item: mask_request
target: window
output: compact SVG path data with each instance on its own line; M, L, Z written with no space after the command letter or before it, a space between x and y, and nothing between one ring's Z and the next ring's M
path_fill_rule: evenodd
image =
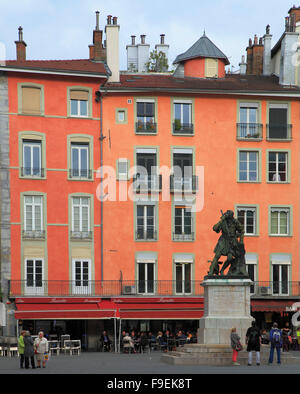
M258 164L259 156L258 152L252 151L240 151L239 154L239 181L244 182L257 182L258 180Z
M42 110L41 105L41 88L39 87L23 86L21 88L22 100L21 111L23 114L34 115L41 115Z
M89 238L90 236L90 198L86 197L73 197L72 200L72 238Z
M257 210L254 206L254 208L246 207L239 207L237 210L237 214L238 220L241 224L243 227L246 236L257 235Z
M146 262L138 261L137 267L138 273L138 293L141 294L154 294L155 292L155 284L154 280L155 276L155 262L153 261Z
M174 174L171 178L171 191L195 191L198 186L198 177L193 176L194 165L193 164L194 157L192 149L181 149L177 148L173 150L173 170Z
M76 117L88 117L89 115L89 91L78 90L71 90L70 93L70 112L71 116Z
M136 132L139 133L156 133L155 112L155 102L153 101L142 101L138 100L136 104L137 104L137 117Z
M174 117L173 132L174 134L179 133L179 134L183 133L184 134L193 134L194 130L193 128L192 107L192 102L182 102L174 101Z
M239 120L238 129L238 138L244 139L251 138L262 138L262 126L258 120L259 115L258 104L252 103L254 104L248 103L241 103L240 106Z
M146 241L150 240L156 240L157 238L157 233L155 227L155 206L153 205L137 205L137 213L136 236L136 240L142 240Z
M24 196L24 236L32 238L41 238L44 236L43 227L43 196Z
M136 164L137 166L136 171L136 175L134 179L135 183L134 182L135 191L138 192L159 191L160 187L160 178L157 174L158 169L157 164L157 153L156 149L138 148L136 151Z
M256 289L255 282L257 281L256 278L257 265L258 263L256 254L246 254L245 258L246 262L246 268L250 278L253 283L254 281L254 283L250 288L250 293L253 294L254 294Z
M192 211L192 207L184 206L177 206L179 205L175 206L174 229L173 240L178 241L189 241L194 240L193 224Z
M26 279L25 277L26 285L25 294L28 295L42 295L44 292L43 269L43 260L41 259L26 259L25 262L25 273Z
M217 78L218 76L218 59L208 58L205 61L205 77L208 78Z
M120 181L128 181L129 179L129 170L130 164L128 159L118 159L117 162L117 179Z
M41 177L44 175L42 169L42 157L41 155L42 145L40 141L29 141L23 140L23 159L22 176L35 177Z
M268 180L269 182L280 183L284 183L288 182L288 153L286 152L269 152L268 155Z
M273 208L272 206L271 211L271 230L270 235L277 236L289 236L290 234L290 209L286 208Z
M86 295L91 294L91 275L90 260L73 259L73 295L82 295L82 294Z
M273 139L286 140L291 139L291 132L292 126L288 122L289 112L289 108L288 104L269 104L269 116L268 135L268 139Z
M87 144L81 144L71 143L71 178L91 178L91 173L89 169L89 145Z
M284 262L280 257L276 262L276 258L275 255L272 259L272 266L273 288L273 295L278 295L278 296L282 295L287 296L289 295L289 277L290 261L286 261L290 258L286 257Z
M176 279L175 277L176 285L176 295L183 294L191 294L192 292L192 263L175 262L175 273Z

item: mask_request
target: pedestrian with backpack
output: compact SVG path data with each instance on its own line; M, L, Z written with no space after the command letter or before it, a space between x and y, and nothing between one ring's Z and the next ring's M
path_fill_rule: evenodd
M260 364L260 357L261 337L260 330L257 326L255 321L253 321L251 326L247 331L246 336L246 340L248 356L248 366L252 366L252 351L256 352L256 365L259 366Z
M269 361L269 365L273 363L275 349L276 349L277 355L277 363L281 365L281 356L282 338L282 334L281 330L278 329L278 324L273 322L273 326L270 332L270 341L271 345Z

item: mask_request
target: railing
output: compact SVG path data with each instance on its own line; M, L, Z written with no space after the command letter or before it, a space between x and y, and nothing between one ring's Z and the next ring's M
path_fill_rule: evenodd
M178 134L183 135L181 134L188 135L193 135L194 133L194 125L190 123L173 122L173 134Z
M22 167L21 168L21 175L22 177L26 177L35 178L35 177L39 178L43 178L44 176L44 168L23 167Z
M93 171L92 170L88 170L70 169L69 172L69 178L74 179L87 179L91 180L92 178Z
M135 193L146 193L150 192L155 191L157 192L162 190L162 175L148 175L150 176L144 175L135 175L133 179L133 189Z
M173 241L183 241L181 242L188 241L194 241L195 239L195 234L194 232L186 233L178 233L174 232L173 235Z
M55 297L90 296L95 297L145 296L151 296L168 297L186 295L204 297L204 290L201 285L202 281L154 281L150 280L146 281L142 280L132 281L86 281L82 280L70 281L44 281L40 280L36 281L32 280L11 280L9 284L9 292L11 297L31 296L44 297L42 296ZM251 293L252 297L266 298L271 297L275 298L282 297L300 297L300 282L253 282L251 289Z
M140 133L145 134L156 134L157 130L157 124L154 122L141 122L141 121L136 123L136 133L138 134Z
M177 177L173 175L171 176L170 177L170 191L173 192L183 192L181 191L188 192L196 192L200 189L199 188L198 176L181 177Z
M92 240L93 236L93 232L89 231L71 231L70 236L71 240Z
M136 231L136 240L141 241L155 241L158 239L157 232L156 230L150 229L146 230L142 229Z
M262 124L254 123L238 123L237 126L237 138L243 140L252 139L261 140L263 137L263 126Z
M189 295L202 297L205 291L201 285L202 281L145 281L141 280L135 281L79 281L42 281L10 280L10 297L32 296L39 297L61 297L84 296L99 297L142 296L156 296L163 297Z
M44 230L40 231L35 231L23 230L22 233L22 239L25 240L45 240L45 236L46 232Z
M292 139L292 131L293 125L291 124L286 124L282 125L278 124L267 124L267 140L284 140L291 141Z

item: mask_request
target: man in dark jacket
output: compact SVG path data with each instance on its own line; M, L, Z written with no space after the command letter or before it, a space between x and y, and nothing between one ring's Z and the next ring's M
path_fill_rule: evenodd
M252 352L255 351L256 353L256 364L260 366L260 354L261 340L261 336L259 328L257 326L255 321L253 321L251 326L247 331L246 336L246 340L248 356L248 365L251 366L252 364Z
M274 323L272 328L270 332L270 341L271 345L269 361L269 365L273 363L274 354L274 350L276 349L277 355L277 363L281 365L281 355L282 339L282 335L281 330L278 329L278 324Z
M34 350L34 342L32 337L31 336L29 331L28 330L25 334L24 339L24 349L25 365L25 369L29 369L29 362L30 360L31 364L32 369L35 369Z

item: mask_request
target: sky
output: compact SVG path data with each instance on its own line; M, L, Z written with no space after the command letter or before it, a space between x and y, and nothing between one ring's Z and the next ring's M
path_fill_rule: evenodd
M289 10L294 4L293 0L263 0L259 1L249 0L217 0L213 2L201 0L154 0L148 1L140 0L0 0L0 45L5 48L6 60L12 60L16 58L15 42L18 38L18 27L23 26L24 40L27 44L27 59L33 60L78 59L85 59L89 57L88 45L92 44L93 33L96 23L95 11L100 11L100 28L104 30L108 15L117 16L120 27L120 69L125 71L127 62L126 45L131 43L131 35L136 35L139 42L142 34L146 34L146 42L151 45L151 50L155 50L155 44L159 44L161 33L166 35L165 42L170 45L169 56L169 65L171 66L176 57L187 50L205 33L230 60L233 72L238 70L242 55L246 55L246 48L250 38L254 38L255 33L259 37L263 37L267 25L271 25L271 33L273 37L272 45L274 46L281 36L284 30L285 20Z

